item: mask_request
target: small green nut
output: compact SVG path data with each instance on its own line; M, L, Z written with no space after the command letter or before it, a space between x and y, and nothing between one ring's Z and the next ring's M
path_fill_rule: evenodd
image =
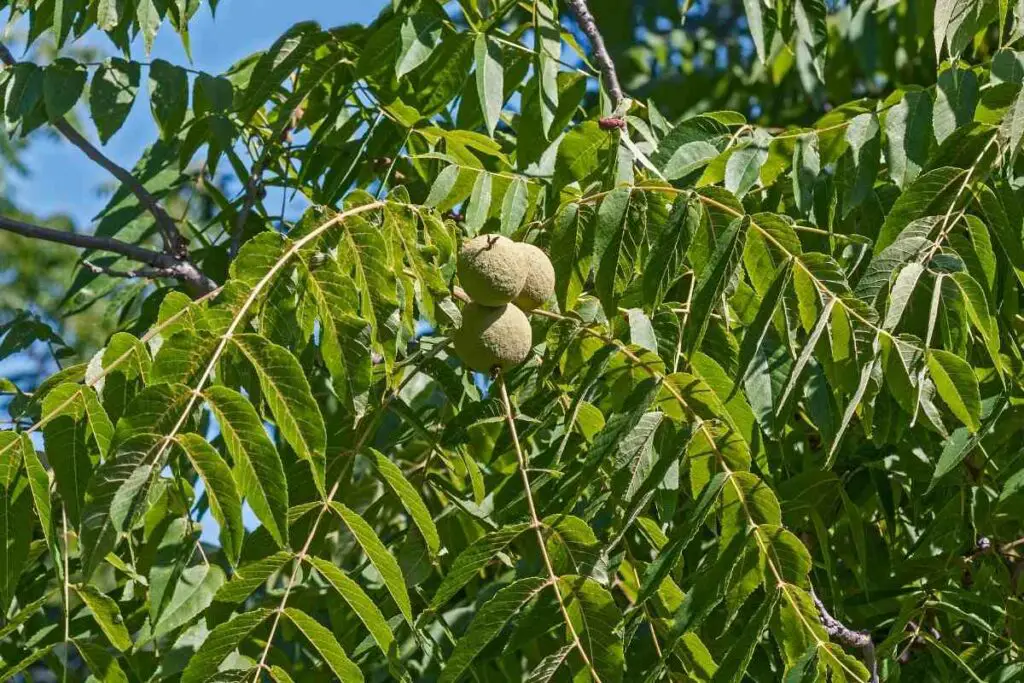
M519 250L515 242L501 235L488 234L479 236L465 242L460 249L457 264L458 278L467 295L475 302L487 306L500 306L511 302L519 293L523 287L526 277L526 271L521 262Z
M472 302L465 306L462 312L462 325L453 335L455 351L466 366L479 372L491 372L496 368L506 370L523 362L529 354L532 344L532 330L527 316L513 304L491 307Z
M553 296L555 287L555 274L552 263L544 251L534 245L527 243L517 243L516 246L520 253L521 261L526 271L526 278L522 289L513 301L523 311L529 312L542 305Z

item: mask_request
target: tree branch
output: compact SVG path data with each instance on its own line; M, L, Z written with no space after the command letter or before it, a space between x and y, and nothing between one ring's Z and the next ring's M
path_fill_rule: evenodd
M619 81L614 63L606 47L595 20L585 0L565 0L581 29L588 38L592 46L598 67L601 72L611 99L613 109L617 108L624 97Z
M172 255L155 251L133 244L112 238L93 235L73 233L35 225L0 215L0 229L9 232L26 237L86 249L100 250L121 255L153 267L156 271L148 271L149 274L179 279L199 292L206 293L216 288L216 284L188 260L181 260Z
M149 267L134 268L126 270L120 270L100 265L87 260L82 260L82 266L93 273L105 275L112 277L135 278L145 278L174 277L173 272L167 268Z
M869 633L857 631L850 629L830 614L812 587L810 593L819 614L819 620L829 636L845 646L858 648L862 650L864 660L871 674L871 683L878 683L877 664L874 645Z
M183 260L187 258L187 241L179 231L174 221L155 198L131 172L113 162L63 118L50 123L74 145L83 151L89 158L109 172L134 194L139 201L154 217L164 243L165 251ZM4 44L0 44L0 61L9 66L14 66L19 62Z

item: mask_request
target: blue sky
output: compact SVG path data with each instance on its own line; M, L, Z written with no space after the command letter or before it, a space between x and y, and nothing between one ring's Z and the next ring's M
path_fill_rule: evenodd
M133 57L140 60L158 58L212 73L222 72L240 58L269 46L288 27L299 21L315 20L327 27L348 23L372 21L389 0L220 0L215 19L211 16L206 2L190 26L193 62L189 63L178 36L166 22L157 37L151 55L147 59L140 39L133 46ZM110 181L110 176L86 158L80 151L61 140L37 135L28 153L23 158L29 172L25 178L8 178L17 203L41 215L63 213L72 216L79 225L85 225L105 204L104 185ZM132 167L145 147L156 139L156 130L150 115L147 96L141 92L126 124L102 150L124 167ZM96 32L85 41L113 55L114 48L101 33ZM90 121L85 128L91 140L98 141Z

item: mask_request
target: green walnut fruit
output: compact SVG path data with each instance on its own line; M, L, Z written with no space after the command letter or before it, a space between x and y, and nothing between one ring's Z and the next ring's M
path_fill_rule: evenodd
M523 287L515 298L514 303L524 311L531 311L547 302L554 293L555 283L555 274L550 258L539 248L529 243L517 243L516 246L520 253L520 259L526 271L526 277Z
M491 307L472 302L465 306L462 312L462 325L453 335L455 351L465 365L478 372L490 372L497 367L506 370L519 364L527 358L532 345L532 330L527 316L513 304Z
M521 261L520 251L517 244L508 238L498 235L481 235L464 243L460 250L457 263L458 278L467 295L475 302L487 306L500 306L511 302L523 288L527 273Z

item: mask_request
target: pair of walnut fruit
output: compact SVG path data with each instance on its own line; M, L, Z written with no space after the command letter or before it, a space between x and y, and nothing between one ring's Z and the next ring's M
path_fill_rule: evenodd
M490 234L476 237L462 244L458 258L457 271L461 286L471 300L462 311L462 324L453 337L456 352L466 366L481 372L491 372L498 368L505 370L521 363L528 355L532 345L532 330L525 311L531 311L546 302L554 293L555 275L551 262L544 252L532 244L515 242L503 236Z

